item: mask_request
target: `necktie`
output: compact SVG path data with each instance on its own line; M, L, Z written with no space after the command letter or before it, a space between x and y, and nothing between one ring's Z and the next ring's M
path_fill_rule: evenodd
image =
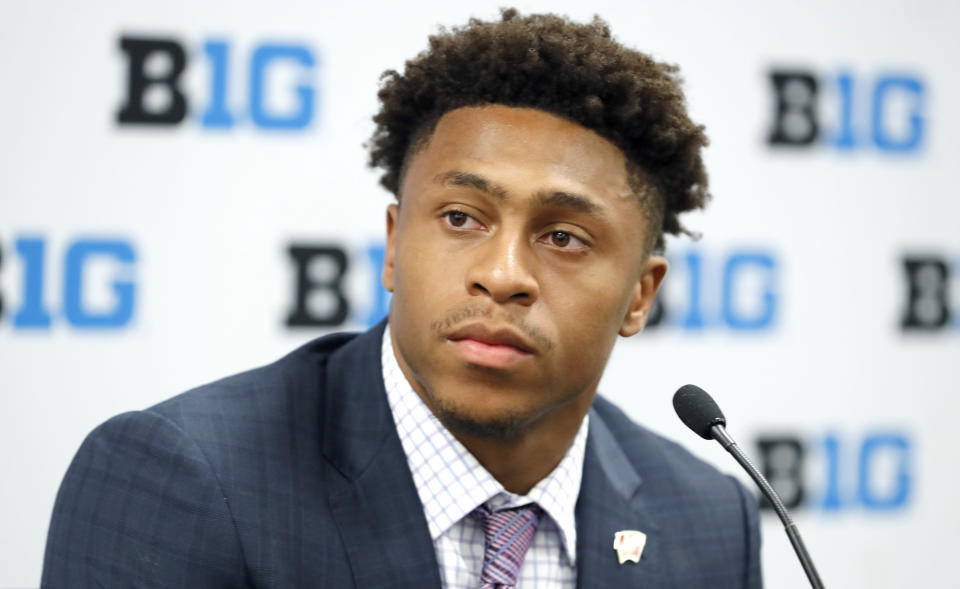
M541 512L538 506L532 504L522 507L492 512L484 505L480 506L471 514L479 520L485 533L485 550L481 581L481 589L506 589L515 587L524 557L532 541Z

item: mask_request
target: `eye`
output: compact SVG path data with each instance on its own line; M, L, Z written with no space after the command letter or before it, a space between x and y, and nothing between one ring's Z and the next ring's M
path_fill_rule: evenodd
M560 231L551 233L551 240L553 244L559 247L563 248L568 246L571 240L571 235L568 233Z
M468 219L468 216L464 213L460 211L453 211L446 214L450 224L456 227L460 227L464 225Z
M538 241L548 244L556 248L561 249L574 251L585 250L588 246L584 241L571 233L566 231L553 231L543 235Z
M482 224L470 215L460 210L450 210L443 214L446 224L453 228L470 229L481 228Z

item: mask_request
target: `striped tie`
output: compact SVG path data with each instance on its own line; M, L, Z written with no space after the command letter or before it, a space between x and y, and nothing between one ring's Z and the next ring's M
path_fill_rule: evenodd
M481 580L481 589L507 589L515 587L524 557L532 541L542 511L538 506L532 504L522 507L492 512L483 504L472 512L472 516L479 520L485 532L485 552Z

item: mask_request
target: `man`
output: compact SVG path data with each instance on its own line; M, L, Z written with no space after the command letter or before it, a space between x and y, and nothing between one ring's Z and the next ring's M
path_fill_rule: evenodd
M760 587L756 505L739 484L629 420L595 392L615 340L641 331L668 266L660 254L664 232L681 232L676 214L703 205L708 193L700 153L706 137L688 118L673 69L614 43L604 22L580 25L552 16L523 17L508 9L499 23L479 22L431 38L431 49L385 77L370 158L399 202L388 207L384 286L394 294L388 321L362 335L337 334L314 341L274 364L196 389L144 411L120 415L96 429L85 442L66 475L53 515L44 568L43 586L256 587Z

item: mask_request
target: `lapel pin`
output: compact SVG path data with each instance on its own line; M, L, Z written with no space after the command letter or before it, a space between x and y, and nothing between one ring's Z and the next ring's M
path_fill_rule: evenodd
M639 563L641 555L646 543L647 537L644 533L634 530L623 530L615 533L613 547L617 552L618 560L621 565L628 561Z

